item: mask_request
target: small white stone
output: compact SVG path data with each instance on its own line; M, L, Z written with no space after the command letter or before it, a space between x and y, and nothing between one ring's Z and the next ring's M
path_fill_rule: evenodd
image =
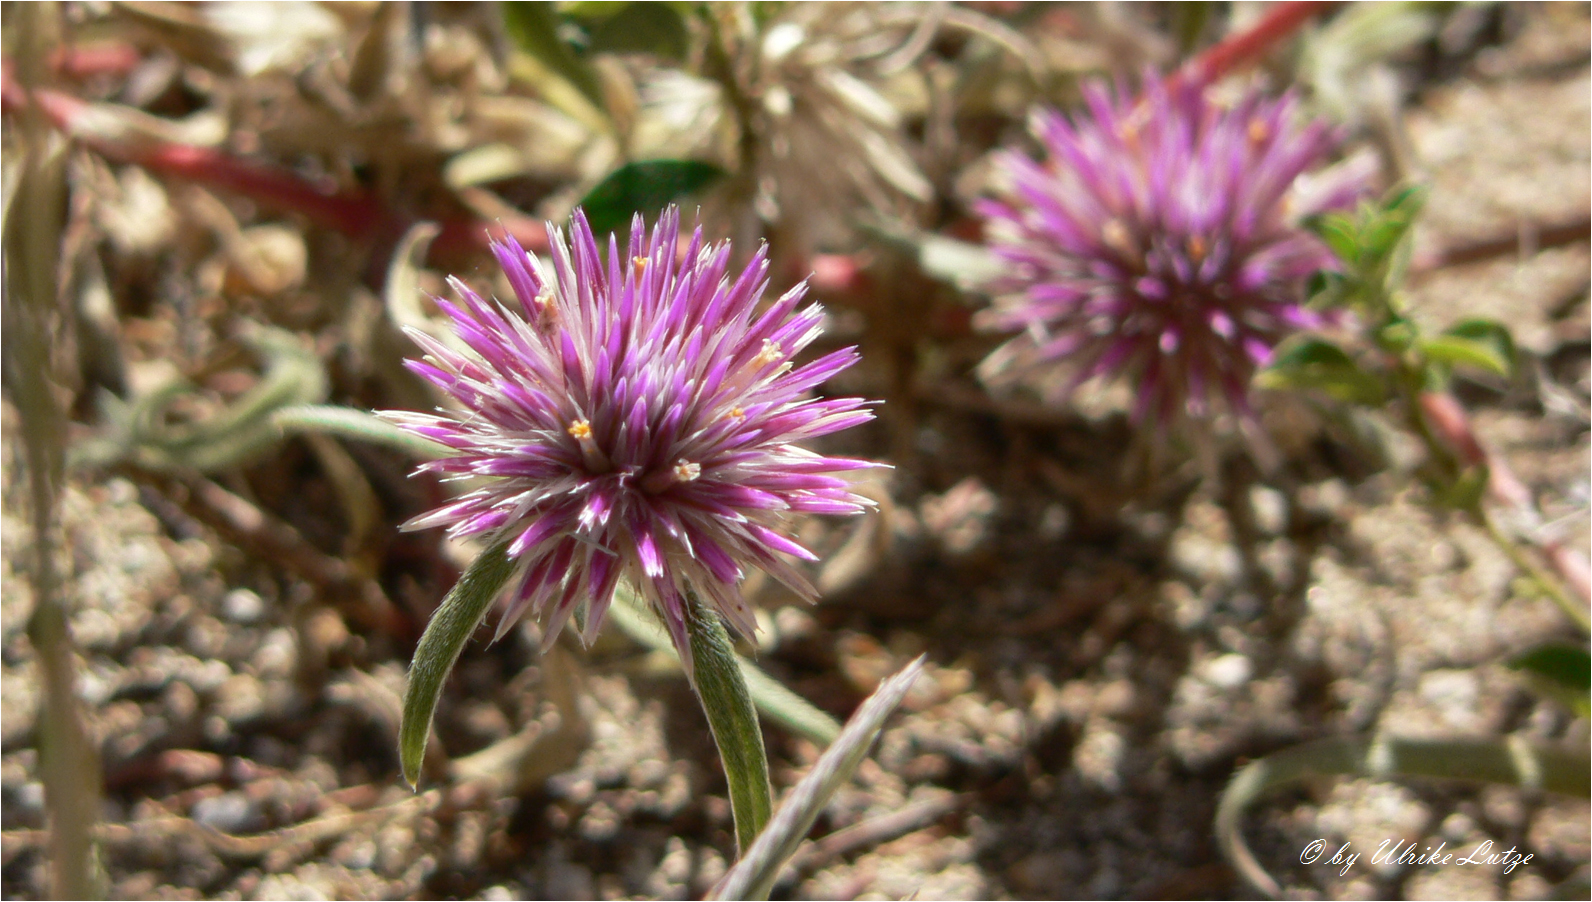
M255 592L246 588L239 588L226 593L221 600L221 613L224 618L233 622L246 624L256 622L264 615L266 607L262 598Z
M1272 536L1280 535L1286 530L1288 518L1287 499L1281 492L1268 486L1256 485L1250 489L1250 504L1256 528L1265 535Z
M1238 688L1249 681L1253 673L1253 668L1249 658L1238 653L1228 653L1220 656L1210 661L1204 668L1206 680L1219 688L1230 690Z

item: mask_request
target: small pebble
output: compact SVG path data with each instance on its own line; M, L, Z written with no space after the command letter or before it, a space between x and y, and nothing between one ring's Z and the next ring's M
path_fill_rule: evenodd
M1253 669L1249 658L1241 654L1231 653L1222 655L1210 661L1205 667L1205 677L1212 684L1220 688L1230 690L1238 688L1248 682L1252 675Z
M1171 556L1174 569L1202 584L1211 583L1229 585L1236 583L1242 573L1242 559L1238 549L1229 543L1215 541L1186 526L1175 533L1171 545Z
M225 833L244 833L257 828L261 820L261 813L257 805L243 793L234 791L202 799L194 804L191 811L191 817L196 822Z
M1288 511L1286 498L1280 491L1267 486L1257 485L1250 488L1250 504L1256 528L1264 535L1275 536L1282 534L1287 529Z
M16 802L19 808L28 813L43 813L45 799L43 782L31 781L21 785L16 792Z
M264 600L255 592L246 588L239 588L226 593L221 600L221 615L226 619L235 623L246 624L257 622L264 616L266 608Z

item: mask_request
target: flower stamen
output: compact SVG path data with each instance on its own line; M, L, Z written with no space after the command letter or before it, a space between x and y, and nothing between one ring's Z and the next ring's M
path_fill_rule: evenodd
M1139 254L1139 249L1133 241L1132 236L1124 223L1116 219L1110 219L1101 228L1101 240L1108 248L1117 252L1130 261L1137 261Z
M657 494L676 484L692 482L699 478L701 471L700 464L682 459L676 462L672 467L650 473L640 481L640 488L651 494Z
M575 439L581 451L583 460L589 473L598 474L610 472L613 468L612 463L598 446L594 438L592 429L589 421L582 419L574 422L567 429L568 434Z
M557 320L558 314L552 291L548 289L544 289L533 298L533 305L535 312L535 325L540 329L546 329Z
M778 343L768 339L763 339L761 351L753 358L751 364L754 369L759 369L769 364L782 360L784 356L783 350Z

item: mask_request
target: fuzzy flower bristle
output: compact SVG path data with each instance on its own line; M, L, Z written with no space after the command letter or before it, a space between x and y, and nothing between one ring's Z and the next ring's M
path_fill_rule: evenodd
M578 607L587 605L583 639L594 637L621 579L629 579L658 613L689 667L685 591L693 590L745 635L756 626L738 587L747 566L761 568L809 600L817 592L782 555L814 559L782 530L787 515L802 513L857 514L872 505L836 473L877 466L869 461L817 455L794 444L865 422L873 417L861 398L815 399L808 392L858 360L855 348L838 350L796 367L790 359L820 335L823 312L815 303L800 308L806 285L799 285L759 312L768 265L762 248L732 282L728 275L730 247L705 244L699 228L680 254L678 213L672 206L649 233L638 216L625 253L610 235L606 260L581 211L575 211L569 239L552 227L551 273L510 238L492 248L518 303L487 301L456 280L450 281L461 303L438 300L467 351L457 351L416 330L409 333L427 354L407 366L454 398L461 410L438 415L387 411L389 420L454 452L419 468L456 478L487 477L485 484L404 526L410 530L444 525L454 537L478 537L489 546L505 542L518 570L508 584L498 635L527 613L539 619L549 644Z
M1064 362L1074 368L1059 394L1066 395L1091 378L1126 374L1134 385L1134 417L1172 430L1211 413L1219 400L1242 417L1251 417L1247 391L1252 377L1286 336L1322 325L1322 316L1304 305L1304 283L1313 272L1335 265L1327 246L1297 225L1299 217L1351 202L1359 186L1347 183L1303 207L1293 190L1297 177L1324 160L1336 141L1323 123L1298 123L1295 100L1251 94L1229 108L1221 106L1196 82L1167 87L1152 75L1138 97L1096 85L1085 89L1086 111L1070 119L1052 110L1037 111L1031 127L1047 158L1039 163L1013 151L999 157L1006 181L1000 198L979 203L992 250L1009 265L1009 273L992 286L999 299L978 320L987 329L1020 333L981 364L980 375L993 382Z

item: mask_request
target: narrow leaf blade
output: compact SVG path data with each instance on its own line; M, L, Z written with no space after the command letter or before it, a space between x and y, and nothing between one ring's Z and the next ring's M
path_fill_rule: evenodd
M924 658L920 657L899 673L883 682L848 721L840 736L824 753L809 773L792 790L758 838L710 895L713 899L767 899L782 867L795 851L834 792L849 779L860 765L887 718L893 712L923 669Z
M1510 363L1493 344L1449 334L1419 340L1419 345L1422 352L1432 361L1449 367L1468 366L1501 376L1509 375Z
M465 643L480 624L516 565L508 556L506 543L494 547L479 555L446 596L423 634L412 661L405 694L400 732L400 758L406 782L416 789L433 718L441 690Z
M1443 334L1473 342L1487 347L1507 368L1505 375L1512 373L1516 364L1516 347L1509 329L1503 324L1495 320L1480 318L1475 318L1462 321L1446 330Z

